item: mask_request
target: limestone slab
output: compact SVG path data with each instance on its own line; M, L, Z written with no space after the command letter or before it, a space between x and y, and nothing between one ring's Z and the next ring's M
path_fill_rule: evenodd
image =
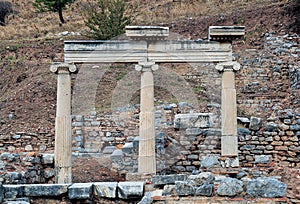
M76 184L72 184L68 189L68 193L69 199L89 199L91 197L92 193L92 191L93 183L74 183Z
M29 184L27 185L23 185L24 187L24 196L28 196L32 197L37 196L41 197L42 196L56 196L61 195L67 192L69 184Z
M95 182L94 185L94 194L101 197L112 198L116 198L117 189L118 183L116 182Z
M175 129L190 128L207 128L212 126L212 113L191 113L187 114L179 114L175 115L174 123L174 127Z
M65 41L64 53L65 58L65 62L82 63L102 63L125 62L139 62L147 60L157 62L192 62L196 63L207 62L224 62L232 60L232 49L230 43L226 43L195 41L191 41L184 40L180 41L152 41L148 43L145 41Z
M128 199L132 198L141 197L143 196L144 187L144 183L142 182L119 182L118 185L118 197L122 199Z
M175 184L176 181L183 181L187 179L187 175L183 174L174 174L170 175L156 175L152 177L152 180L151 180L153 184L158 185L171 184Z
M4 194L5 198L14 198L23 196L24 190L24 186L20 185L3 185L4 190Z

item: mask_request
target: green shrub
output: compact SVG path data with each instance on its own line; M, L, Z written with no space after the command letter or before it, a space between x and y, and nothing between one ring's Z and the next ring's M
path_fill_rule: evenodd
M134 19L135 7L126 3L125 0L97 0L97 2L89 2L83 5L83 14L85 21L86 26L90 29L89 36L96 39L101 40L107 40L120 35L124 33L126 26L133 23Z

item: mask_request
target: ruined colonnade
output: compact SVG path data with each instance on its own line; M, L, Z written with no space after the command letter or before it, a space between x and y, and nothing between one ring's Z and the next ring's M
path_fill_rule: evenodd
M50 67L51 71L57 74L57 105L55 131L55 159L56 183L72 183L71 162L72 151L71 142L71 78L70 74L76 72L76 63L112 63L116 62L127 63L135 63L135 69L141 73L141 98L140 103L141 107L139 131L139 146L138 173L156 174L155 145L154 86L153 72L159 68L158 63L178 63L182 62L191 63L195 63L208 62L217 63L216 68L222 75L222 104L221 109L222 125L221 151L223 156L238 156L236 96L234 72L240 69L240 65L236 62L232 60L232 47L231 43L233 39L238 38L244 35L244 27L224 27L212 26L209 30L209 37L210 41L205 42L187 41L166 41L170 30L166 27L140 26L128 26L126 30L126 35L132 40L128 41L65 41L65 63L55 63Z

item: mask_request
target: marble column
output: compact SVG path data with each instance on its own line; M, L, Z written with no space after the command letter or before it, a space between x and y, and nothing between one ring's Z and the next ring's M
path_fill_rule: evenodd
M72 183L72 140L71 117L71 75L69 74L76 72L76 67L74 64L60 63L55 63L51 65L50 70L57 74L57 106L56 110L55 133L55 169L56 183L61 184L68 183Z
M139 144L138 167L138 173L143 174L147 173L152 174L156 174L155 141L155 125L154 94L154 86L153 71L158 70L158 65L152 62L143 62L136 65L136 70L141 72L141 87L140 96L141 94L140 103L141 104L140 111L139 140Z
M222 156L238 156L238 147L237 124L237 110L236 97L235 80L235 76L234 71L240 70L240 64L236 62L225 62L217 64L216 69L222 72L222 84L221 111L222 125L221 132L222 130L221 147L221 152Z

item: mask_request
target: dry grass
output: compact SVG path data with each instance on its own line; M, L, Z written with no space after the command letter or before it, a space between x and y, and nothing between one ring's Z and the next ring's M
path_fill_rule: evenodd
M187 18L195 18L220 14L223 13L229 13L234 10L242 10L252 8L256 6L275 4L279 2L286 2L286 0L215 0L146 0L142 1L136 0L130 0L129 3L137 5L140 14L136 20L136 24L152 25L156 25L168 23ZM64 12L64 16L67 23L65 24L60 24L57 14L52 12L38 13L34 9L32 4L33 0L12 0L15 10L19 12L13 15L10 15L8 19L8 25L0 29L0 39L5 40L46 37L45 36L51 37L60 32L65 31L81 32L87 29L84 24L84 20L81 14L82 3L86 2L88 0L77 1L71 5Z

